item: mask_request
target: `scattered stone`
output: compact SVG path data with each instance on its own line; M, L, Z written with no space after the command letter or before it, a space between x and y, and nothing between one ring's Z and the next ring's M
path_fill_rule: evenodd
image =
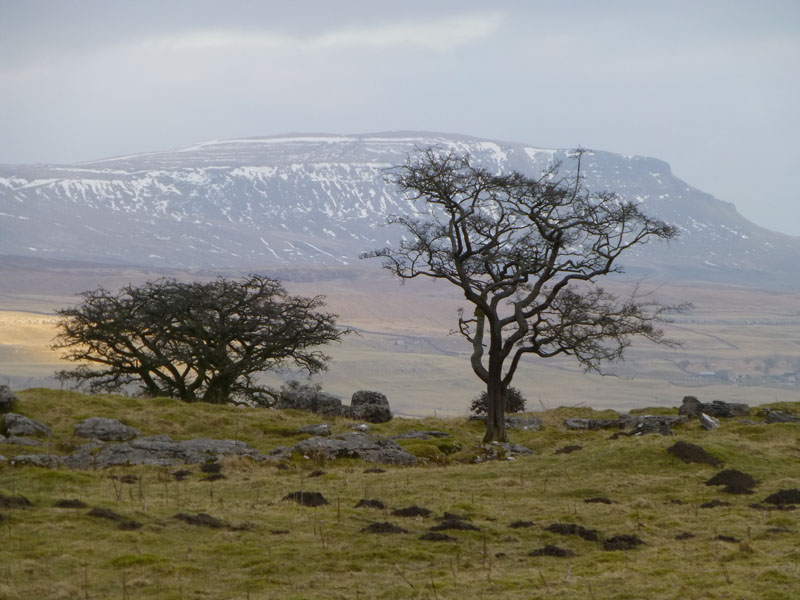
M110 466L144 464L163 466L179 464L203 464L222 456L233 455L250 457L256 460L266 460L259 453L241 441L201 438L179 441L174 441L166 434L133 439L127 442L102 444L93 442L84 445L71 455L62 460L67 467L78 469L101 468Z
M480 529L462 518L445 518L437 525L430 528L430 531L459 530L479 531Z
M719 420L715 418L704 413L700 413L700 418L701 426L706 430L713 430L720 427L721 424Z
M322 476L326 474L326 472L322 470L314 470L307 476L310 478L318 477Z
M54 469L61 467L64 462L63 458L59 456L46 454L28 454L24 455L17 455L11 459L11 464L15 466L33 466Z
M408 432L394 436L390 439L396 440L401 439L411 439L428 440L432 438L441 438L450 437L450 434L446 432L434 430L416 431L418 430L410 430Z
M738 539L734 537L720 534L716 536L712 539L731 543L740 543L741 540Z
M171 473L176 481L182 481L188 476L192 474L192 471L183 469L175 471Z
M424 508L414 505L408 507L394 510L390 513L394 516L411 517L428 517L433 513L428 509Z
M721 501L717 499L713 499L712 501L706 503L700 504L700 508L714 508L722 506L731 506L731 503L725 501Z
M313 507L330 504L329 503L320 492L295 491L285 496L282 500L291 500L301 505Z
M13 408L17 400L17 398L10 389L7 385L0 385L0 413L5 413L10 412Z
M419 539L425 541L457 542L458 540L446 534L438 532L428 532L422 535L421 535Z
M367 533L390 534L408 533L408 531L398 526L388 522L375 522L362 529L361 531Z
M507 457L515 455L532 455L536 453L533 450L521 445L512 443L501 443L500 445L503 449Z
M8 462L8 460L5 456L1 455L0 456L0 463Z
M766 408L759 411L759 414L763 416L766 423L770 424L775 423L785 423L800 422L800 416L795 415L784 411L773 410Z
M339 458L359 458L368 462L402 465L411 465L416 463L417 459L392 440L370 436L362 433L351 432L326 438L314 437L301 441L295 446L295 450L307 455L329 460Z
M716 474L706 482L706 486L725 486L723 491L732 494L749 494L753 493L753 489L759 482L749 475L735 469L726 469Z
M621 416L615 419L601 419L579 418L570 418L564 419L564 424L567 429L572 430L589 430L594 431L608 429L624 429L631 424L631 417Z
M667 449L667 452L675 456L686 463L691 463L708 464L715 467L722 466L722 461L708 453L700 446L682 441L678 441Z
M204 462L200 467L200 471L204 473L211 474L215 474L220 473L222 469L222 465L217 462Z
M7 496L1 493L0 494L0 507L5 508L24 508L31 507L32 503L24 496Z
M367 424L361 423L355 423L348 426L352 429L356 431L363 432L367 432L371 429L370 428Z
M507 429L517 429L525 431L540 431L542 427L542 420L537 417L505 417L505 424Z
M622 534L613 536L605 540L603 544L603 549L607 551L622 550L630 550L634 549L638 546L644 544L643 540L633 535Z
M594 497L585 499L584 500L585 503L594 503L611 504L615 504L615 502L614 501L604 497Z
M7 437L20 436L41 436L48 437L52 435L51 428L44 424L19 414L8 412L4 418L4 427L3 432Z
M535 523L532 521L523 521L519 520L511 523L509 525L510 528L527 528L535 526Z
M800 490L796 489L788 489L784 490L782 489L778 492L772 494L763 501L767 503L778 506L785 506L789 505L800 504Z
M188 524L198 526L202 526L212 528L230 528L229 524L206 513L199 513L194 515L183 513L177 513L171 518L183 521Z
M11 436L3 439L2 442L11 445L36 446L41 446L44 444L42 442L33 438L25 436Z
M73 434L77 437L96 439L104 441L127 441L140 436L140 432L132 427L125 425L116 419L100 417L91 417L74 425L73 430Z
M575 553L568 549L563 549L554 545L548 544L541 548L532 551L527 555L533 557L548 556L562 558L574 557Z
M679 409L679 415L684 415L687 417L699 417L704 413L709 416L726 418L740 416L749 416L749 406L741 403L729 403L717 400L710 403L703 403L693 396L685 396L682 405Z
M543 528L547 531L564 535L575 535L589 541L599 541L599 531L587 529L577 524L565 523L555 523Z
M388 401L385 395L378 392L361 390L356 392L352 395L350 409L350 418L358 420L363 420L372 423L382 423L390 421L392 417Z
M689 532L683 532L677 535L676 535L674 539L678 541L686 540L695 538L697 536L693 533Z
M322 423L320 424L316 424L304 426L299 429L299 433L305 433L310 434L316 436L328 436L332 433L331 429L330 424L326 423Z
M366 508L385 509L386 507L384 503L379 500L373 499L361 499L355 506L355 508Z
M553 454L570 454L576 451L582 450L584 448L579 445L568 445L558 449Z
M363 473L371 473L376 474L383 473L387 472L384 469L376 467L371 467L373 468L368 468L363 471Z
M86 504L78 499L63 499L57 501L54 505L55 507L62 508L80 509L87 508Z
M681 424L687 422L687 417L683 416L678 416L644 415L636 418L636 423L629 436L639 436L649 434L659 434L665 436L670 436L674 435L672 427L677 424Z

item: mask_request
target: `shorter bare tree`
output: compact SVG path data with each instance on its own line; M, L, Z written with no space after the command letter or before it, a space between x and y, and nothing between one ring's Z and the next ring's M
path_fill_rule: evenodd
M583 186L580 166L584 150L576 151L577 170L574 178L559 178L557 165L535 179L518 173L494 174L471 164L468 157L429 148L396 169L389 179L416 204L422 216L393 216L389 223L402 225L408 237L397 247L371 251L362 257L383 257L383 266L404 280L422 277L445 280L460 288L473 310L459 312L458 332L472 344L471 366L486 388L488 410L484 442L506 440L505 413L507 391L522 358L527 354L546 358L562 355L572 356L588 369L599 370L601 363L620 359L633 336L641 336L655 342L669 343L655 325L667 307L642 299L635 291L624 300L593 284L598 277L621 271L616 260L625 252L652 239L668 240L677 236L676 228L644 214L637 205L609 192L592 193Z
M58 372L60 378L88 385L89 391L113 391L138 383L143 392L151 396L164 395L192 402L224 403L238 396L263 403L270 391L254 381L257 373L287 366L299 367L311 373L325 369L328 357L318 349L319 345L338 340L348 331L336 328L336 315L316 311L324 305L321 297L290 296L278 281L257 275L251 275L241 280L218 279L208 282L183 283L172 279L162 279L137 287L130 285L115 293L102 289L84 292L81 304L60 310L59 332L53 348L64 351L65 360L84 364L71 371Z

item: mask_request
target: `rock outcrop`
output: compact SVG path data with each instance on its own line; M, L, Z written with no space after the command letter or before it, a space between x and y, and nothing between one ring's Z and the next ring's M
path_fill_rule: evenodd
M7 413L4 418L4 434L9 437L16 436L43 436L48 437L52 435L51 429L46 425L24 416L14 413Z
M134 428L126 425L115 419L100 417L91 417L74 425L73 431L75 436L106 441L127 441L140 436L140 432Z
M385 395L379 392L362 390L354 393L351 399L350 412L350 417L357 420L362 420L373 423L381 423L390 421L392 416L388 401Z
M741 403L729 403L719 400L715 400L710 403L703 403L693 396L687 396L683 398L681 407L679 409L679 415L683 415L687 417L698 417L704 413L709 416L717 418L726 418L738 416L749 416L749 405Z
M338 458L358 458L370 462L399 465L412 465L416 463L417 459L392 440L380 438L357 432L351 432L330 437L313 437L298 443L293 449L306 455L327 460Z

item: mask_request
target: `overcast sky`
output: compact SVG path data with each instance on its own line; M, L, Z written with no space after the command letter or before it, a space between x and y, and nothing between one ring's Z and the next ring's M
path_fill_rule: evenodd
M73 162L139 152L177 148L205 140L296 132L360 133L395 130L423 130L466 134L548 147L581 147L658 157L671 163L675 175L723 200L733 202L746 217L770 229L800 236L800 184L796 145L800 137L800 0L470 1L295 0L153 1L0 0L0 163Z

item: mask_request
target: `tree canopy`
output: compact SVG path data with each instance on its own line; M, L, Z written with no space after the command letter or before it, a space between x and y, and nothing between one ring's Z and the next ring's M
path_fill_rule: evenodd
M336 315L318 311L324 304L322 297L291 296L277 280L257 275L250 275L240 280L218 278L214 281L185 283L172 279L159 279L138 287L130 285L115 293L102 288L81 294L83 300L78 305L60 310L59 332L53 347L64 352L63 359L81 364L73 370L58 372L60 379L86 384L91 391L115 391L134 384L145 394L170 396L190 402L224 403L236 397L262 402L268 399L270 391L255 380L259 372L286 367L300 368L312 373L325 370L328 358L317 346L342 338L348 331L336 327Z
M580 167L585 151L575 151L577 167L574 177L559 177L557 164L535 179L516 172L496 174L471 163L470 157L428 148L393 171L389 177L416 206L418 214L393 216L389 222L403 227L405 234L400 246L367 252L364 257L382 257L384 267L403 280L425 277L444 280L458 287L473 308L459 313L458 332L472 344L471 366L486 387L488 406L486 441L505 440L505 395L522 358L528 354L544 358L568 354L588 369L599 369L602 363L620 359L633 336L641 336L656 342L668 342L656 325L666 307L640 297L636 291L622 299L594 284L596 279L621 270L616 260L627 251L652 239L668 240L677 236L677 229L644 213L637 203L623 200L613 192L593 193L584 186Z

